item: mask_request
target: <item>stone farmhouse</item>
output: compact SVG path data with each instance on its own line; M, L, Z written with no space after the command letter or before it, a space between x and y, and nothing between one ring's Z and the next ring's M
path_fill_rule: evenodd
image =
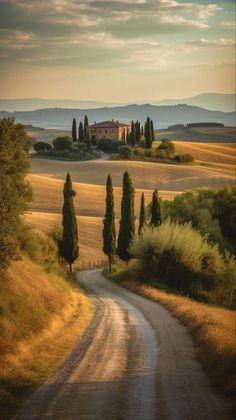
M110 120L112 121L105 121L89 125L88 129L90 137L91 140L95 140L97 141L101 139L107 139L118 140L126 142L127 140L129 125L121 123L118 121Z

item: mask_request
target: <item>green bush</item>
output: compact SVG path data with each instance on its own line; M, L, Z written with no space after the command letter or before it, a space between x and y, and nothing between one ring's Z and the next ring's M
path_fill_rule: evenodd
M104 151L102 152L111 153L117 153L119 148L120 147L124 145L124 142L119 141L110 139L100 139L99 141L98 139L97 145L98 149Z
M130 146L126 145L119 147L119 155L123 158L128 159L132 159L133 153L132 148Z
M173 142L167 139L162 139L160 144L158 145L157 150L159 152L163 153L168 157L169 157L175 153L175 146Z
M131 248L131 252L135 258L139 260L149 276L154 276L164 283L193 297L217 303L234 305L236 302L236 267L235 258L227 254L223 256L216 245L210 245L204 237L198 232L191 227L191 224L184 224L174 223L167 219L162 225L154 229L148 228L144 229L142 237L136 235Z
M72 147L72 138L69 137L69 136L65 136L63 137L59 137L54 139L53 142L53 146L55 150L60 150L71 149Z
M162 213L164 218L166 219L170 217L172 221L177 221L181 223L191 222L193 227L199 230L203 235L207 235L208 241L211 243L218 243L221 249L228 249L231 253L235 253L236 245L236 236L235 232L236 228L236 188L235 184L230 186L226 186L217 191L212 190L208 188L201 188L194 191L190 190L178 195L172 200L162 200Z
M40 141L33 144L33 146L34 150L37 151L43 151L50 150L52 149L52 145L48 143Z

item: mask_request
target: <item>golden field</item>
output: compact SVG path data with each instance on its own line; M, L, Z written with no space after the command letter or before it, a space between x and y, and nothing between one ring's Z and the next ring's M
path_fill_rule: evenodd
M66 173L70 172L75 190L77 194L74 200L79 223L80 247L80 263L96 262L105 258L102 249L102 221L105 210L105 182L109 172L112 176L115 200L115 210L117 221L117 230L120 216L120 206L121 202L123 173L127 170L132 177L135 190L135 210L137 219L139 215L140 198L143 191L145 195L146 203L150 202L153 190L158 187L160 196L165 199L171 199L180 192L190 189L206 186L213 188L218 188L226 184L235 182L235 144L216 144L176 141L176 153L191 153L198 162L204 162L204 165L179 165L134 161L119 161L99 160L79 162L60 161L32 158L31 174L27 177L33 188L33 201L30 209L32 213L25 216L27 221L31 223L39 230L47 231L53 223L61 223L61 212L63 204L63 187Z
M33 388L43 382L54 370L60 362L71 349L76 340L81 336L91 319L93 310L91 302L79 288L58 274L54 273L48 274L38 265L34 263L24 256L21 261L15 262L11 265L6 276L0 283L0 301L1 311L0 328L1 332L0 339L0 356L1 360L0 381L0 412L4 419L11 418L12 412L16 410L21 402Z
M106 260L106 256L103 254L102 247L102 226L103 228L102 218L98 217L81 216L77 216L78 225L79 233L79 238L80 254L79 259L77 263L75 263L75 267L83 268L83 264L87 267L89 263L94 264ZM57 213L33 212L25 214L25 221L31 224L39 231L43 232L47 232L53 225L57 224L61 224L62 218L61 214Z
M61 161L33 158L32 163L31 174L64 180L67 172L70 172L73 182L96 185L105 185L106 179L109 172L112 176L113 186L122 187L122 176L125 171L129 172L133 180L135 188L140 189L156 189L164 191L181 191L206 186L213 188L218 188L227 183L233 183L235 175L232 161L226 162L226 167L222 168L218 165L212 167L197 165L181 165L134 161L120 161L98 160L79 162Z

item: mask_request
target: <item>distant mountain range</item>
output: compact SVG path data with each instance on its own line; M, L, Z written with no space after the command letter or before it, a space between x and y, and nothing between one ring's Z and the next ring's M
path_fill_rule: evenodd
M158 106L146 104L147 105L133 105L113 107L108 107L88 109L70 109L50 108L33 111L17 112L12 112L0 111L0 118L5 116L14 117L16 121L20 122L26 125L32 125L38 127L47 128L70 129L74 117L79 121L84 119L84 116L87 115L90 123L113 119L130 124L131 120L139 120L142 124L148 116L153 120L155 128L166 128L168 125L204 122L213 122L222 123L228 126L236 126L235 112L229 112L213 111L194 106L183 105L169 106Z
M208 93L204 93L193 97L181 99L167 99L152 103L155 105L167 105L186 104L190 105L197 106L211 110L216 110L220 111L229 112L235 111L236 107L236 98L235 94L228 94Z
M115 106L120 105L116 103L93 101L73 100L67 99L69 100L54 100L50 99L30 98L16 99L0 99L0 110L13 112L14 111L31 111L40 109L51 108L67 108L71 109L82 108L86 109L91 108L99 108L107 106Z
M24 99L0 99L0 110L13 112L14 111L31 111L40 109L51 108L83 109L91 109L107 107L117 107L126 105L122 104L108 102L73 100L57 100L34 98L26 98ZM184 104L196 106L212 110L216 110L226 112L230 112L235 111L236 107L235 102L235 94L204 93L193 97L181 99L166 99L159 101L145 101L145 103L149 103L152 105L160 105L158 106ZM142 103L138 102L139 105L144 104L144 100Z

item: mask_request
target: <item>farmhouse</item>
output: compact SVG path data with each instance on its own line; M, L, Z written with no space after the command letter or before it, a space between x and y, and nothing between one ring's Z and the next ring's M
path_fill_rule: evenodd
M126 124L121 123L118 121L110 120L112 121L105 121L93 124L88 127L90 138L91 140L95 140L97 141L101 139L105 139L120 140L126 142L127 138L128 130L129 126Z

